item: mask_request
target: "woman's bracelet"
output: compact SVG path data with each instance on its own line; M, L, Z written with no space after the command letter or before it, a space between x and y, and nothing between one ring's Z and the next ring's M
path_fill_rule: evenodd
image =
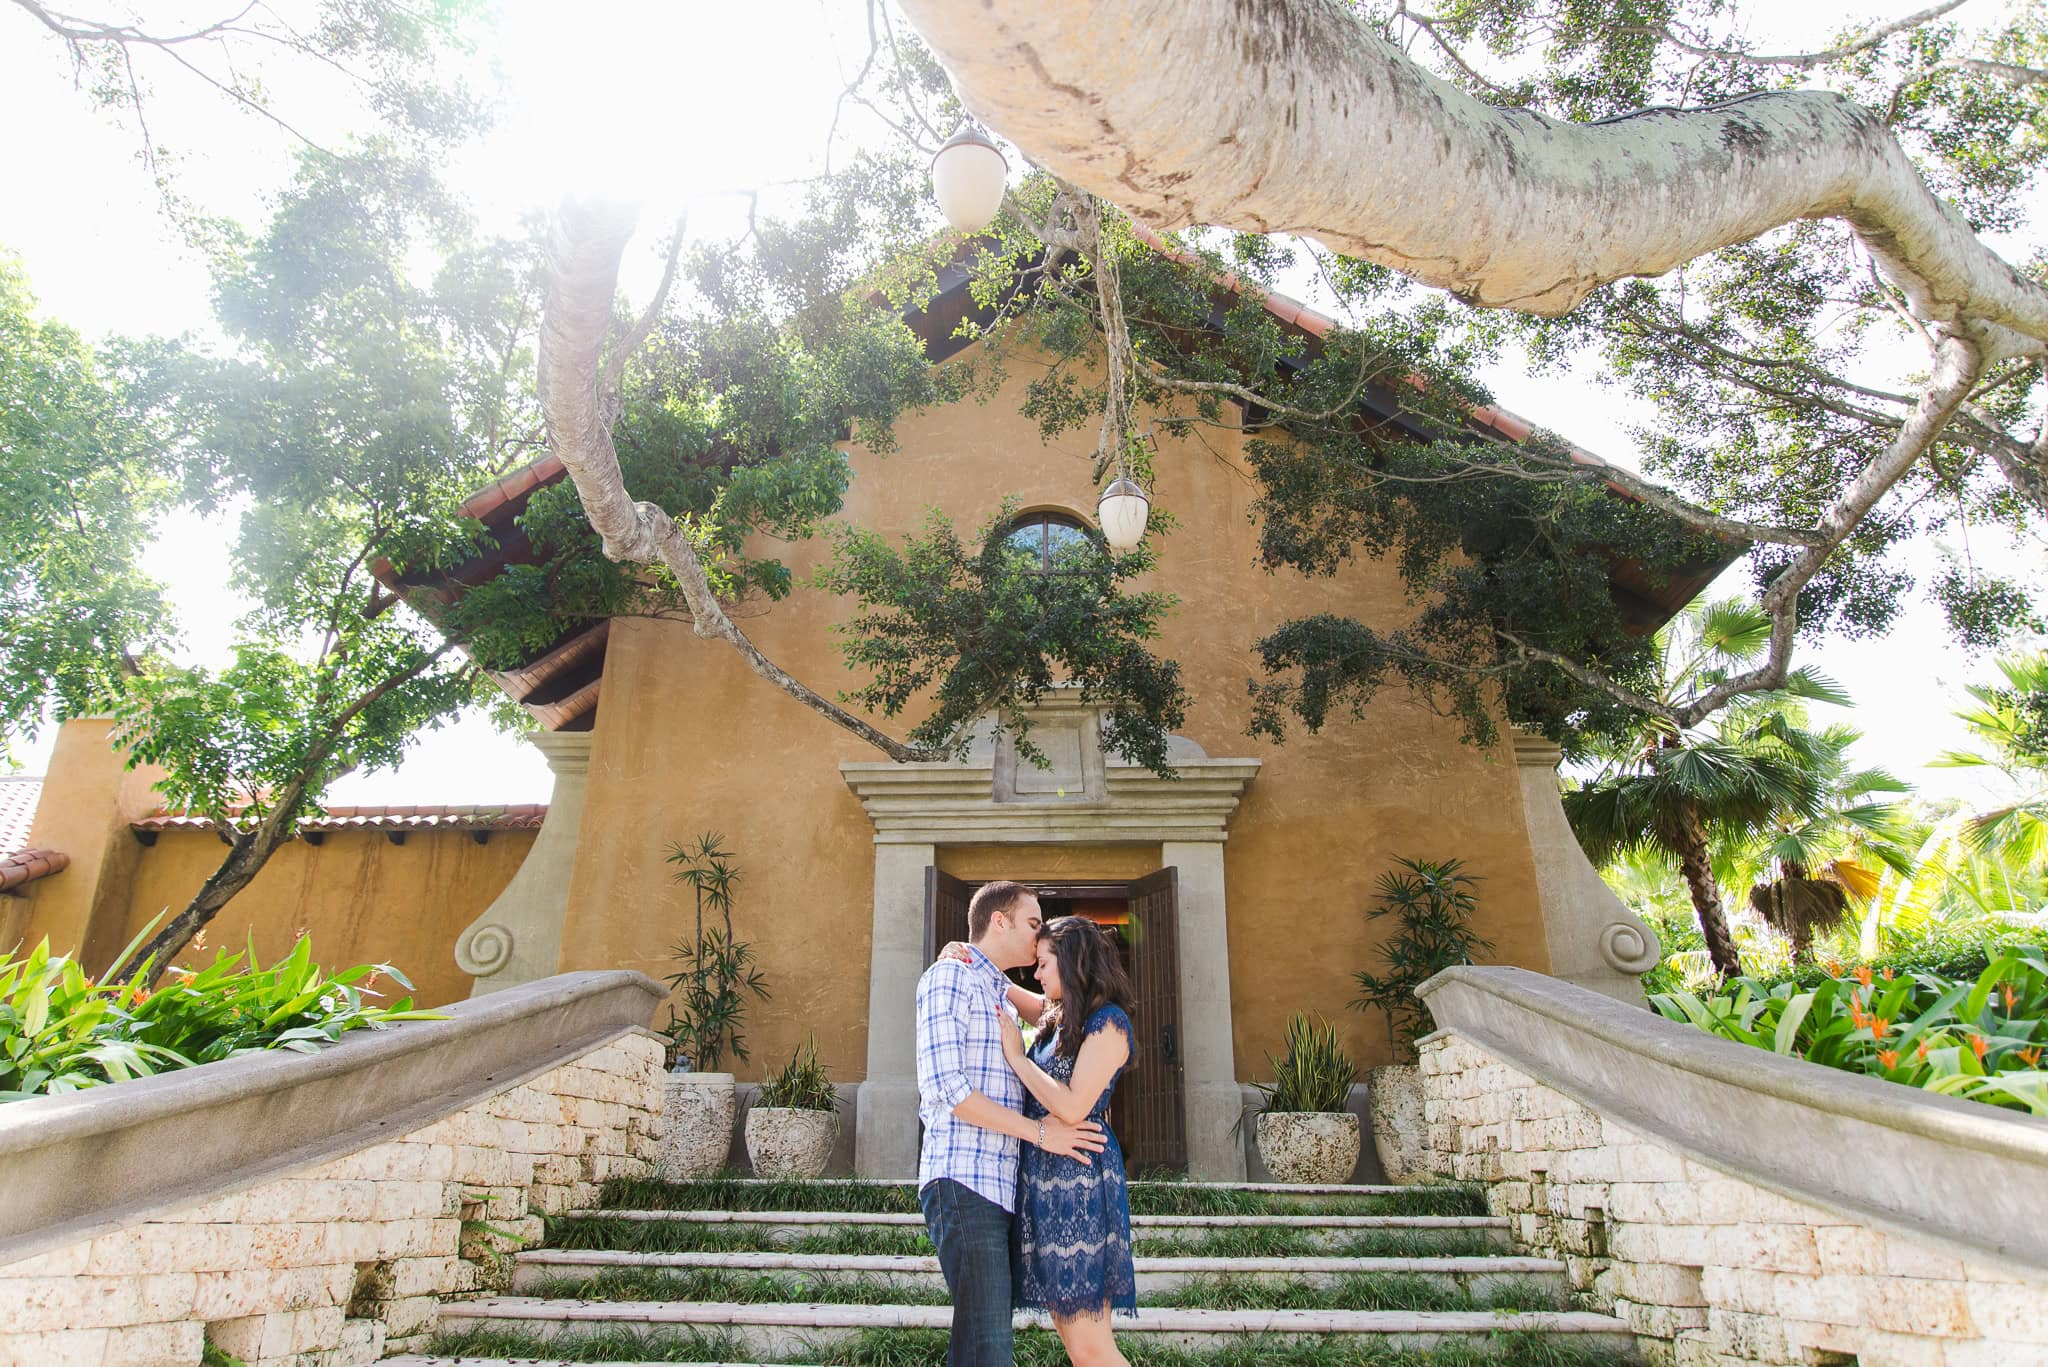
M1038 1129L1037 1144L1042 1150L1045 1146L1045 1128L1044 1119L1038 1120Z

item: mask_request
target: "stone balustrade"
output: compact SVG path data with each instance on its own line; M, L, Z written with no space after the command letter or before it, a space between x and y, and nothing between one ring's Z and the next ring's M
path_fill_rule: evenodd
M1776 1367L2048 1367L2048 1269L2038 1251L2048 1234L2048 1122L1810 1065L1716 1038L1556 981L1511 969L1453 969L1422 989L1441 1030L1423 1041L1421 1061L1432 1150L1444 1177L1485 1184L1492 1212L1510 1218L1520 1250L1565 1258L1573 1288L1627 1320L1652 1367Z
M64 1169L88 1174L97 1156L124 1152L122 1122L189 1125L185 1148L206 1154L212 1177L168 1151L154 1174L181 1195L138 1204L133 1172L109 1173L101 1193L78 1185L66 1191L66 1226L85 1235L54 1241L38 1227L0 1226L0 1317L0 1362L50 1367L148 1367L199 1364L206 1340L255 1367L355 1367L425 1343L445 1295L504 1288L515 1249L540 1237L543 1216L590 1203L604 1179L651 1173L661 1129L663 1043L640 1027L660 990L638 974L592 973L545 980L451 1008L451 1021L400 1027L314 1055L252 1056L62 1098L41 1098L0 1107L0 1210L9 1206L20 1175ZM335 1122L307 1097L308 1134L251 1131L251 1107L288 1117L295 1089L344 1096L377 1078L394 1106L380 1127L374 1098L361 1098L339 1144L316 1131ZM415 1094L438 1088L439 1105L423 1106ZM193 1094L213 1102L194 1110L183 1105Z

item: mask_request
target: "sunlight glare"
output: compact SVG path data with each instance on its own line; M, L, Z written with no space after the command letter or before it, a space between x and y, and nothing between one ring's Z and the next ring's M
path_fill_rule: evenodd
M516 0L505 9L500 35L505 77L512 102L498 175L529 204L546 204L565 192L634 197L653 211L700 196L742 190L813 172L822 164L826 130L841 82L828 9L818 0L768 0L747 6L655 0L589 0L571 7L551 0Z

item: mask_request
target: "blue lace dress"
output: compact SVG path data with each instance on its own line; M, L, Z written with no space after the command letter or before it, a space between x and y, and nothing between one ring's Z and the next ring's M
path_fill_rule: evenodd
M1032 1144L1024 1144L1013 1240L1013 1298L1019 1308L1044 1308L1063 1318L1079 1314L1099 1315L1106 1303L1135 1316L1136 1310L1128 1189L1122 1152L1107 1118L1112 1097L1126 1060L1104 1089L1086 1117L1102 1126L1107 1146L1089 1162L1048 1153ZM1056 1053L1056 1030L1041 1034L1029 1056L1053 1079L1070 1086L1075 1062ZM1119 1029L1134 1048L1133 1028L1124 1010L1112 1004L1100 1008L1086 1021L1084 1037L1103 1029ZM1047 1116L1048 1110L1027 1092L1023 1114L1032 1121Z

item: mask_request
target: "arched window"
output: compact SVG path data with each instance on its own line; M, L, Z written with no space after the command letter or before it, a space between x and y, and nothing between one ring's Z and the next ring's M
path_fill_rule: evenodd
M1056 512L1034 512L1018 517L1004 537L1005 545L1032 557L1036 568L1042 572L1051 571L1063 556L1090 547L1091 541L1085 526L1074 517Z

